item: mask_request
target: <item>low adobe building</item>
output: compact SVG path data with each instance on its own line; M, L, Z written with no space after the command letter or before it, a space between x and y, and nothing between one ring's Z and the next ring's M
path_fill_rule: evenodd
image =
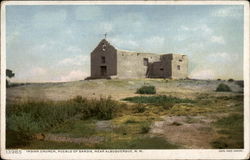
M171 53L167 54L142 53L138 52L128 51L118 49L112 45L104 38L91 53L91 76L86 79L112 78L117 78L121 79L132 78L164 78L179 79L183 79L188 77L188 59L186 55L176 54Z

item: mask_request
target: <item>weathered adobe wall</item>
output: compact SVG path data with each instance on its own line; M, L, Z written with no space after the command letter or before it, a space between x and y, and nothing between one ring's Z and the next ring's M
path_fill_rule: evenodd
M154 62L149 65L149 76L147 77L152 78L162 78L164 75L164 70L162 70L163 68L162 62L158 61L156 62Z
M91 53L91 77L101 77L101 66L106 66L107 68L107 76L116 75L117 73L117 56L116 49L111 45L104 39L98 44L98 45ZM106 57L105 58L105 63L102 63L102 56ZM106 45L106 49L104 52L103 49L103 45Z
M188 59L186 55L173 54L172 65L171 64L172 68L172 77L170 78L176 79L180 79L189 77L188 76ZM179 68L177 67L180 66Z
M172 55L161 55L160 57L160 61L158 62L153 63L150 67L152 68L151 71L152 69L151 73L152 71L150 78L171 78L172 73L171 71L172 65L171 67Z
M145 78L146 76L148 66L144 65L144 58L148 58L148 62L150 63L152 62L159 61L160 57L159 55L155 54L145 53L141 53L131 52L127 51L117 50L117 77L120 78Z
M119 50L110 45L104 38L93 51L91 54L91 77L96 78L102 78L101 71L101 66L107 66L107 76L115 76L118 78L143 78L147 77L152 78L172 78L174 79L187 78L188 74L188 61L187 56L183 55L175 54L169 54L161 55L149 53L141 53ZM147 58L149 63L146 66L144 63L144 58ZM102 62L102 56L106 57L105 58L105 63ZM103 45L107 45L105 51L103 49Z

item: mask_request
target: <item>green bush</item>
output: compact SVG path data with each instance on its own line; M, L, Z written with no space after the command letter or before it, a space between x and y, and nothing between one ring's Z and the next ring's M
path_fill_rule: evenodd
M219 136L212 142L212 146L215 148L223 149L228 148L232 149L233 148L244 148L244 122L244 115L242 114L235 113L231 113L229 116L221 118L212 124L216 127L217 133L221 136Z
M139 133L144 134L145 134L149 132L150 128L150 124L148 123L144 123L141 128L141 132Z
M161 95L157 96L142 96L128 97L122 100L133 102L136 103L144 103L157 105L166 106L166 109L170 108L176 103L195 103L195 101L190 99L181 99L176 97Z
M139 103L139 104L134 105L134 112L137 113L141 113L145 112L146 108L145 109L144 105Z
M126 124L131 123L137 123L137 121L133 119L127 119L129 120L125 121Z
M124 104L119 103L115 101L110 98L101 98L98 100L95 99L91 100L78 96L70 100L54 102L52 101L28 101L16 104L7 104L6 111L6 126L9 131L18 135L25 137L30 137L34 134L46 131L62 123L71 119L74 120L78 119L81 120L89 118L95 118L103 120L112 119L115 115L118 108L124 107ZM10 141L11 137L7 135L7 141Z
M227 85L223 83L221 83L221 85L220 83L216 89L217 92L230 92L231 90L231 88Z
M113 118L117 108L125 104L121 104L115 101L110 98L103 98L91 100L78 96L73 99L66 101L62 101L54 102L50 101L42 102L29 101L17 104L7 105L7 126L11 129L15 131L22 131L28 133L38 132L46 128L50 128L59 123L61 123L71 118L77 117L81 119L86 119L92 117L96 117L96 118L105 120Z
M227 82L233 82L235 80L231 78L227 80L229 81Z
M101 98L96 104L96 108L95 113L96 114L98 119L108 120L113 118L114 114L117 110L117 106L120 105L115 101L111 100L110 96L108 99Z
M156 92L155 86L142 86L141 88L137 89L136 93L141 94L155 94Z

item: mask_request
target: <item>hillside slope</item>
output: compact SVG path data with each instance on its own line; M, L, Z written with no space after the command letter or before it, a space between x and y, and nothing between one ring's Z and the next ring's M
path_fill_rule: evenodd
M135 96L136 89L141 87L143 85L155 85L157 92L157 94L170 95L177 97L184 98L189 98L193 99L202 94L211 94L211 92L213 96L220 96L236 94L243 91L241 87L234 82L221 81L209 80L175 80L153 79L127 79L123 80L96 80L80 81L57 83L35 83L21 86L13 87L7 89L7 102L15 102L21 100L25 100L29 99L36 100L54 100L52 101L65 100L70 99L78 95L88 98L96 98L112 96L112 99L119 100L131 96ZM233 92L225 93L227 92L215 92L216 88L220 83L224 83L230 86Z

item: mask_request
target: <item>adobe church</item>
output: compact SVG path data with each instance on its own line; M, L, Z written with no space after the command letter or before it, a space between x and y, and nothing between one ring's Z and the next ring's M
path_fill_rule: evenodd
M188 77L188 60L186 55L176 54L171 53L167 54L162 54L144 53L128 51L118 49L112 45L104 38L91 53L91 76L86 79L112 78L124 79L129 78L162 78L179 79L183 79Z

